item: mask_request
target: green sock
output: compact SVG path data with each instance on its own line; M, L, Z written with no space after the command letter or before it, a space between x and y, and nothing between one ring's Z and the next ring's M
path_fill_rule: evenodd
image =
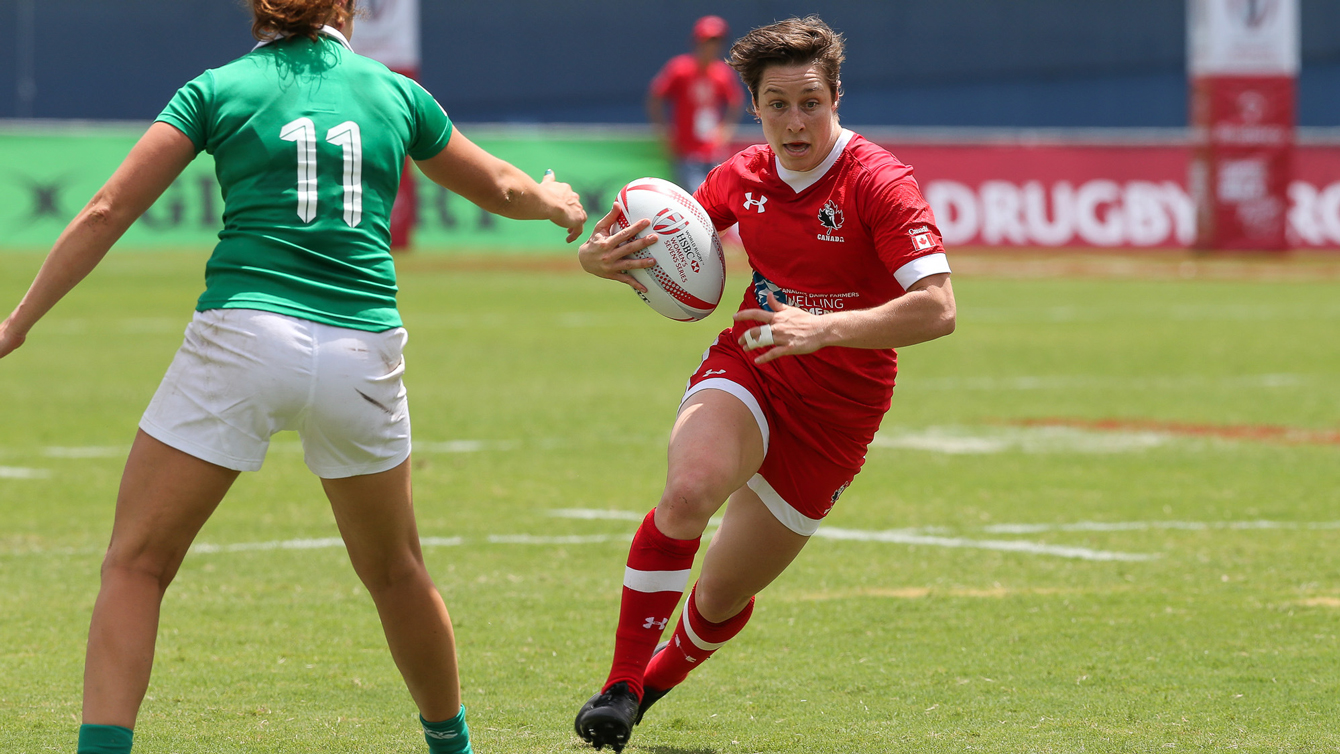
M130 754L133 740L133 730L120 726L110 725L82 724L79 730L77 754Z
M428 722L420 715L420 721L423 727L426 741L431 754L473 754L469 738L469 731L465 721L465 708L463 704L455 717L441 722Z

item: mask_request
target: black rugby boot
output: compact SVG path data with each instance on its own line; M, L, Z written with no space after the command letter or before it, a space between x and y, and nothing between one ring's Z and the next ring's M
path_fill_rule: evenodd
M608 689L591 697L582 707L576 717L574 725L577 734L599 751L609 745L616 754L624 749L629 739L633 727L639 718L639 701L626 682L618 682Z

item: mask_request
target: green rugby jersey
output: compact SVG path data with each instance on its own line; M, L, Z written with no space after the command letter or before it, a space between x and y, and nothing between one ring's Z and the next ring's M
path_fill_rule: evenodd
M407 154L418 161L438 154L450 139L452 124L439 104L420 85L353 51L340 33L327 27L317 41L297 36L265 44L225 66L209 70L180 89L158 119L181 130L197 148L213 154L225 204L223 229L206 269L206 288L195 309L240 308L266 310L330 325L377 332L402 325L394 300L397 290L388 223Z

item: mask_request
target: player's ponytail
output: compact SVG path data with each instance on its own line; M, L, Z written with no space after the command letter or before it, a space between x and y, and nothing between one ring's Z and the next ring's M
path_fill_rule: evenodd
M265 40L303 34L315 40L322 26L329 24L345 24L356 12L356 0L249 0L254 18L252 29L253 36L259 40Z

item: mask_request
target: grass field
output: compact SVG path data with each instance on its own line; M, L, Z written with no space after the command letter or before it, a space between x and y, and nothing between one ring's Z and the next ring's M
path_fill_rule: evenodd
M1340 281L1033 278L956 274L960 328L951 338L904 350L895 402L862 473L801 558L761 598L749 629L651 712L628 749L629 754L727 754L759 752L1146 752L1172 750L1340 751ZM427 561L456 620L470 720L479 752L579 752L571 716L606 673L627 540L664 481L664 443L684 381L728 312L694 326L663 321L616 284L515 264L490 270L423 255L402 260L402 307L411 334L407 380L414 414L416 496ZM418 752L424 745L368 598L350 569L316 481L304 468L295 435L280 435L262 472L243 476L203 532L166 599L153 681L137 727L136 752ZM0 368L0 751L74 751L85 635L120 470L138 418L171 358L202 282L203 255L115 253ZM25 288L41 257L0 255L0 308L8 309Z

